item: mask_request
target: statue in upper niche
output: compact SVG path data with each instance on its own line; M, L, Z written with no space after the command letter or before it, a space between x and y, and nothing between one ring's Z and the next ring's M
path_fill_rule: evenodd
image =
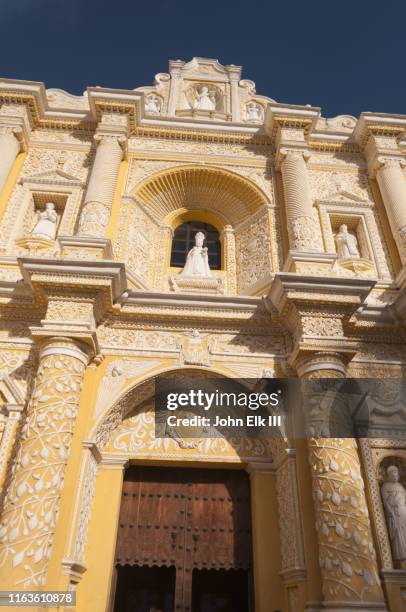
M55 240L57 226L58 216L55 210L55 206L52 202L48 202L45 206L45 210L38 212L37 222L32 231L31 234L34 237L41 238L49 240Z
M200 91L196 92L197 98L194 104L194 108L204 110L216 110L216 100L214 94L210 92L207 86L203 86Z
M358 245L356 237L352 234L348 232L347 225L344 224L340 226L339 231L335 237L337 248L337 255L339 260L343 260L350 259L359 258L360 254L358 249Z
M195 246L189 251L184 268L179 274L183 276L192 277L208 278L212 276L208 260L208 248L203 246L204 242L205 236L202 232L198 232L195 236Z
M146 113L159 114L161 110L161 99L156 95L154 94L150 94L146 99L145 105L145 109Z
M395 560L400 561L406 560L406 490L403 485L399 482L399 471L396 465L392 465L387 468L387 480L382 484L381 493L388 525L388 529L392 547L393 556Z
M263 116L262 113L262 108L258 104L254 102L251 102L246 105L246 119L247 121L256 122L262 121Z

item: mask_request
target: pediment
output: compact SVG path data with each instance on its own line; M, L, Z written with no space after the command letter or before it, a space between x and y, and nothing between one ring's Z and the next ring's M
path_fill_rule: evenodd
M60 186L79 187L83 185L83 181L80 179L59 169L56 169L30 175L21 179L21 183L30 184L56 185Z
M173 61L170 62L170 71L181 68L183 76L187 78L206 78L210 79L210 77L217 79L221 77L223 80L228 80L230 73L237 73L240 78L242 68L239 66L231 65L223 66L217 59L194 57L191 61L187 62Z
M327 197L318 199L318 204L340 204L345 202L354 203L354 202L360 205L369 206L371 203L358 195L349 191L344 190L340 190L332 193Z

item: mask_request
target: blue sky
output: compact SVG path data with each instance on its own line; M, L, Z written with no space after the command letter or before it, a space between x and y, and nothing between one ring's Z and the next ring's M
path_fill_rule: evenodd
M190 60L193 56L214 57L225 63L243 64L243 77L256 81L258 93L270 96L280 102L321 106L323 115L358 114L363 111L406 113L405 47L406 35L406 3L402 0L369 1L361 0L344 1L250 0L172 0L0 0L0 75L5 77L44 81L47 87L57 87L79 94L89 85L134 89L139 86L151 84L155 73L166 72L168 59Z

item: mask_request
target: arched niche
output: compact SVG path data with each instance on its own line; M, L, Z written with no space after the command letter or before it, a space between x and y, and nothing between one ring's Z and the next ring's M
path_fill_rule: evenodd
M147 286L161 290L170 290L169 274L171 248L174 228L183 220L203 221L214 225L219 231L224 251L223 264L224 274L223 283L225 293L238 293L251 294L258 293L257 289L266 284L266 280L275 269L277 246L270 236L277 235L268 198L265 194L253 181L232 171L212 166L181 165L152 174L135 186L129 197L123 198L118 233L117 256L127 261L128 267L138 275Z

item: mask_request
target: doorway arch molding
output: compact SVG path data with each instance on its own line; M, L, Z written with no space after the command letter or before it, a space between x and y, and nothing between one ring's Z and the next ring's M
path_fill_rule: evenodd
M126 466L133 462L155 465L183 465L187 466L243 468L249 470L256 497L252 503L261 505L271 494L273 511L278 509L277 491L278 481L286 487L288 477L294 467L294 462L286 439L273 440L269 453L255 451L250 455L234 450L234 454L199 454L198 449L178 447L177 452L172 452L176 442L171 440L172 449L149 456L143 455L132 449L113 448L112 440L118 435L125 434L124 429L133 425L129 422L143 412L154 395L153 380L158 375L194 375L200 377L233 376L224 368L205 368L198 366L182 367L166 366L151 376L151 372L130 382L94 425L87 440L83 443L81 473L74 502L76 509L72 520L70 546L66 556L74 566L84 568L81 581L74 578L79 584L78 598L86 600L94 590L95 585L110 580L106 567L98 567L92 555L94 546L87 546L88 541L94 545L102 530L105 548L104 563L113 563L114 549L124 470ZM271 526L275 556L282 554L281 536L277 520ZM287 525L292 539L292 533L297 533L298 543L298 557L301 557L301 535L299 522ZM285 513L289 521L295 521L295 511L288 512L286 508L278 508ZM295 504L295 491L290 498L284 495L283 504L290 503ZM261 529L265 529L263 521L269 522L269 512L262 512ZM266 593L268 580L261 582L261 589ZM264 487L273 492L263 494ZM282 561L278 569L284 569ZM100 574L96 579L95 572ZM281 578L276 574L275 579Z

